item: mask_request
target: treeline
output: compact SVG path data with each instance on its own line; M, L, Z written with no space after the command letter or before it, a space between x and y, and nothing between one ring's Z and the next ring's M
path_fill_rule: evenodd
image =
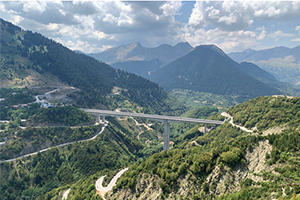
M72 126L80 124L81 123L94 121L91 115L87 113L80 109L76 108L72 106L65 106L63 107L54 107L46 109L39 109L38 112L31 116L29 120L31 121L31 120L38 123L43 123L45 122L50 123L54 123L63 124L67 126L69 125Z
M268 97L258 97L236 106L229 109L228 113L232 115L234 120L234 123L239 124L246 127L252 129L250 128L257 127L258 131L262 131L272 127L284 124L291 126L298 126L300 119L300 98L296 97L291 98L283 97L274 97L270 96Z
M8 106L12 105L25 104L30 103L35 101L35 98L33 98L30 92L27 88L14 89L8 88L0 88L0 98L1 98L5 99L0 101L0 106Z

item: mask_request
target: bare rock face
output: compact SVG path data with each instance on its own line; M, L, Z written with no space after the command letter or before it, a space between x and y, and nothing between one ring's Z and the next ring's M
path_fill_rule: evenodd
M138 182L134 190L126 189L122 189L117 192L118 193L113 193L113 191L108 192L106 196L104 197L108 200L110 199L121 200L125 199L138 200L156 200L161 199L162 191L162 190L159 185L160 179L159 177L155 176L149 176L149 177L145 174L143 174L143 175Z
M172 192L168 197L164 197L164 199L177 199L180 197L192 197L193 194L201 194L208 195L212 194L219 195L229 192L230 193L241 190L240 183L247 178L249 178L256 182L261 180L261 177L253 175L251 172L258 173L263 170L270 171L276 166L268 166L266 163L266 153L271 153L272 147L268 140L263 140L253 147L251 151L247 151L245 156L246 164L232 168L225 166L221 168L218 165L214 166L212 172L207 177L205 182L208 184L209 189L207 193L206 193L201 185L198 185L193 182L196 178L190 171L184 176L179 177L178 184L179 188L176 192ZM162 190L159 185L160 179L158 176L153 176L146 178L145 173L139 180L134 190L126 189L108 193L106 200L107 199L115 199L119 200L123 199L142 200L162 199Z
M266 161L266 153L271 154L272 149L272 145L271 144L270 145L268 140L262 140L261 142L260 140L258 146L255 147L251 150L253 151L248 151L245 157L246 157L248 169L250 171L257 173L263 170L270 170L274 167L270 166L267 166ZM253 175L250 172L247 177L248 178L250 178L256 182L261 180L261 178Z

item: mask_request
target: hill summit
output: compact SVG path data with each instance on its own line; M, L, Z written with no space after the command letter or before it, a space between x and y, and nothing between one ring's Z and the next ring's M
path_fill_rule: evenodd
M239 64L235 62L224 53L221 49L214 45L200 45L186 55L178 59L163 67L152 75L150 79L159 84L168 91L175 89L187 89L195 91L207 92L216 94L227 95L232 95L239 96L243 100L249 99L258 96L280 94L279 90L276 89L260 81L241 69L240 69Z
M169 63L183 56L189 52L193 48L190 44L186 42L182 42L177 44L173 46L167 44L163 44L157 47L151 48L143 47L139 42L135 42L127 45L123 45L108 49L102 52L90 54L94 58L99 60L110 64L112 63L134 61L148 61L156 59L160 61L164 65Z

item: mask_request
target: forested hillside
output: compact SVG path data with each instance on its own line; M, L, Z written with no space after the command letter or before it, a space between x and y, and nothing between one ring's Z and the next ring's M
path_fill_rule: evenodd
M47 151L30 156L11 162L0 164L0 199L34 199L44 194L54 188L71 184L92 174L103 174L129 165L137 160L135 153L144 148L143 144L130 136L128 131L125 133L119 129L120 125L117 123L110 123L103 133L99 135L96 139L87 142L70 144L59 148L53 148ZM20 135L25 138L31 135L36 136L29 132L36 132L39 134L48 134L53 130L50 128L45 128L45 130L40 129L34 130L30 129L21 132ZM89 128L83 128L85 132ZM65 135L68 138L73 136ZM91 131L96 132L96 130L91 129ZM69 129L69 133L73 132Z
M185 110L184 106L157 84L136 75L126 72L120 70L116 70L104 63L96 60L84 54L78 54L68 49L62 45L44 37L40 34L29 31L24 31L8 22L1 19L1 75L2 81L13 82L26 80L29 70L34 70L40 74L49 74L53 77L57 77L63 83L79 88L80 92L73 93L71 96L75 101L76 105L82 107L93 107L99 104L104 105L109 108L113 108L114 101L109 97L114 87L121 87L123 91L119 94L132 103L136 103L138 106L146 108L144 112L165 113L181 113Z
M300 141L299 124L299 106L300 98L272 97L259 97L234 107L228 110L233 116L235 122L248 127L257 127L252 134L226 123L204 135L197 136L187 141L177 143L173 149L155 154L147 159L136 163L121 177L115 189L107 195L105 199L120 199L124 198L137 199L259 199L290 199L300 195L300 150L298 145ZM251 126L246 123L255 121Z

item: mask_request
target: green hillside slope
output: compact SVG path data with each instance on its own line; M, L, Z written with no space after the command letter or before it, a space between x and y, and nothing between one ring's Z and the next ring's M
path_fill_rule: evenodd
M53 148L47 151L23 158L13 162L4 163L0 164L0 199L34 199L57 187L64 186L68 184L72 184L79 180L96 173L106 173L124 167L137 160L135 153L144 148L144 145L132 137L125 130L125 133L119 128L117 123L110 123L104 131L96 139L86 142L70 144L59 148ZM49 132L50 128L45 128L48 130L35 130L41 134L36 136L44 138L43 132ZM30 129L21 133L25 138L34 130ZM83 128L85 132L88 128ZM67 135L67 137L72 137L72 135ZM96 130L91 130L95 133Z
M281 94L278 90L263 83L256 79L252 76L239 69L238 64L232 60L217 47L212 45L202 45L195 48L185 56L165 66L159 70L150 77L151 79L159 84L168 91L178 88L181 89L186 89L194 91L205 92L224 95L232 95L239 96L240 102L254 97L275 94Z
M116 103L113 99L108 97L114 87L118 87L122 89L121 95L127 100L140 106L145 108L144 112L167 113L182 113L185 107L158 85L143 78L133 74L119 70L114 69L108 65L83 54L78 54L70 50L58 43L44 37L40 34L29 31L24 31L8 22L1 19L1 63L1 79L5 82L12 82L26 80L32 69L41 75L48 74L52 79L57 78L62 82L80 89L80 91L72 94L76 104L81 107L92 107L98 104L102 104L110 108L114 108Z
M172 199L290 199L300 194L300 150L298 145L300 141L299 124L299 108L300 98L270 97L259 97L234 107L228 110L233 116L235 122L244 119L243 125L253 120L259 120L249 127L258 127L260 130L248 133L228 123L222 125L204 135L198 136L182 143L178 143L174 148L166 152L157 153L145 160L134 164L129 169L119 180L116 188L107 195L105 199L120 199L124 198L137 199ZM266 121L265 125L261 126L261 121Z
M278 82L278 80L276 78L266 71L260 68L254 64L249 62L242 62L240 63L239 63L238 67L244 71L250 74L251 74L256 78L263 82L267 83L271 83Z

